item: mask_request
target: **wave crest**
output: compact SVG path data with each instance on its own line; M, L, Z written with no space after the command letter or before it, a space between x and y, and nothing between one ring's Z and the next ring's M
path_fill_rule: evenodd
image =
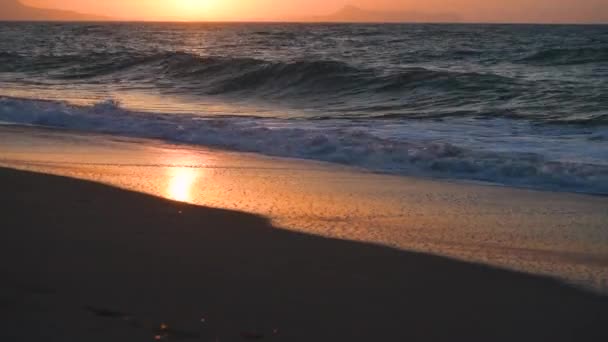
M233 58L210 56L200 56L183 52L164 52L144 54L131 52L120 53L91 53L84 55L46 55L24 58L8 53L0 55L0 60L7 60L0 67L0 71L46 73L52 78L68 80L81 79L108 78L152 83L172 81L181 88L191 88L210 95L239 92L261 92L265 95L277 96L315 94L322 92L360 93L367 92L380 93L400 91L420 87L459 88L467 90L477 90L514 85L514 80L504 77L490 74L466 73L420 68L403 68L387 74L376 70L354 66L344 62L331 60L297 60L289 62L265 60L250 58Z

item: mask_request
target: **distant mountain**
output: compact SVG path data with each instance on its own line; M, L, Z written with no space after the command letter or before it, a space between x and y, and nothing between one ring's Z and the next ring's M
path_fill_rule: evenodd
M48 9L35 8L23 4L18 0L0 0L0 20L17 21L98 21L111 20L111 18L68 11Z
M385 11L375 11L367 10L354 6L349 5L334 13L326 16L321 16L310 18L310 21L323 22L373 22L384 23L415 22L458 22L462 20L458 15L449 13L433 13L411 12Z

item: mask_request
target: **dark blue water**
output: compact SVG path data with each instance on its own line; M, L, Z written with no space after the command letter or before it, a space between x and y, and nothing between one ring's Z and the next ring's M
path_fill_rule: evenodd
M0 97L0 120L149 137L290 157L307 158L365 167L376 171L477 180L561 190L608 193L608 26L472 25L330 25L268 24L48 24L0 23Z

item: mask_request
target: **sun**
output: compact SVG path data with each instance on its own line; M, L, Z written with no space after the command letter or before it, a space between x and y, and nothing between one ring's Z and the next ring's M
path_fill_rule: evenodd
M198 11L204 9L205 3L208 1L204 0L173 0L172 2L177 9L181 11Z
M209 15L211 9L213 0L173 0L171 2L174 9L178 14L180 16L191 19Z

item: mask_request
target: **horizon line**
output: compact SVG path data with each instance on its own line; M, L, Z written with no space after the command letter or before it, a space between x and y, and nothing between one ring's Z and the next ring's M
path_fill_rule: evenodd
M354 24L384 25L419 24L427 25L431 24L448 25L550 25L587 25L591 26L604 25L608 25L608 21L604 22L548 22L504 21L490 21L486 22L480 21L454 21L450 22L434 21L338 21L290 20L262 19L240 20L192 20L166 19L135 19L131 20L127 19L109 18L104 20L58 20L46 19L40 20L0 19L0 23L179 23L186 24L191 23L195 24L214 23L241 23L254 24L258 23L263 24L273 23L280 24Z

